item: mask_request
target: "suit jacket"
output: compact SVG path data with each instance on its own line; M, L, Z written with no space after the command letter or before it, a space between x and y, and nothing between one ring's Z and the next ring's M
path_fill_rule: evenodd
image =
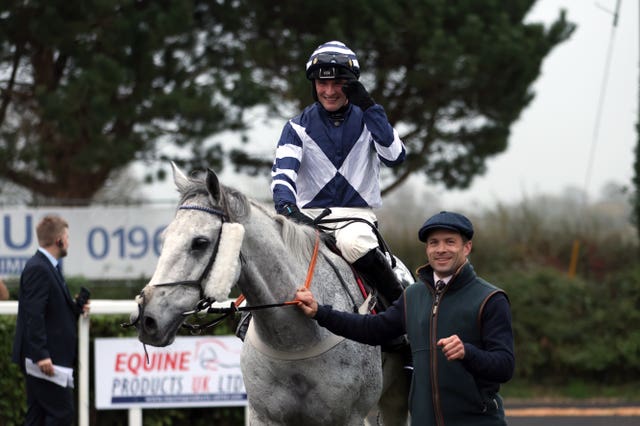
M13 349L12 360L24 370L24 358L31 358L34 363L46 358L51 358L54 364L72 368L76 362L77 348L77 321L80 310L71 296L63 278L45 255L39 251L26 263L20 279L18 314Z

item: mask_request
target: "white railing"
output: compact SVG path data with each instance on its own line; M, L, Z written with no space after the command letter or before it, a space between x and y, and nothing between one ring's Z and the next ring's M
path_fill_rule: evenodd
M89 358L89 319L81 316L78 322L78 407L78 426L89 426L89 411L90 407L89 394L89 367L90 363ZM132 300L91 300L91 314L127 314L137 311L137 304ZM16 315L18 310L18 301L0 301L0 315ZM142 426L142 408L131 408L128 413L130 426Z

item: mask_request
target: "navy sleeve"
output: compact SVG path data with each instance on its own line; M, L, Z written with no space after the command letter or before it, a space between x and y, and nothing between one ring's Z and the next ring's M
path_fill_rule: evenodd
M372 135L375 149L381 162L388 167L392 167L396 166L404 161L406 156L406 149L396 130L391 125L388 120L383 107L380 105L376 104L364 111L363 119L368 129Z
M296 204L296 183L297 175L302 157L303 148L302 142L294 130L290 121L284 127L276 149L275 157L272 167L272 180L271 187L275 208L278 213L283 214L285 204Z
M404 298L400 297L385 311L376 315L371 314L363 315L348 312L334 311L330 305L322 305L318 307L318 311L314 319L318 320L318 324L326 328L333 333L361 343L368 344L374 346L381 345L393 339L406 333L406 329L404 319Z
M482 331L483 349L464 342L465 356L462 362L466 369L476 377L492 382L505 383L512 378L515 367L514 342L511 321L510 305L505 293L497 293L487 301L481 317L482 325Z

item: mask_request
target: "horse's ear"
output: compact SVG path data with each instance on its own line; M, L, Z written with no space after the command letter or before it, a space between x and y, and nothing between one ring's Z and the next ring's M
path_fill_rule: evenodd
M189 183L189 179L179 168L172 160L171 162L172 170L173 172L174 182L178 190L183 194L184 189L188 187Z
M207 188L210 194L214 200L220 200L220 186L218 178L216 174L209 168L207 169L206 184Z

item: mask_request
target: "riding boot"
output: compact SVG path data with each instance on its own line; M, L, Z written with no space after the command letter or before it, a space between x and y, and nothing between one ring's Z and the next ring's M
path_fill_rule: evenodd
M383 311L402 295L404 290L397 278L387 259L379 249L373 249L355 262L353 264L357 271L363 275L367 282L375 288L382 297L382 303L379 302L376 306L378 311ZM401 352L405 371L409 376L413 369L411 350L406 335L404 335L382 345L382 350L386 352Z
M384 310L403 294L403 289L387 259L381 251L377 248L371 250L353 263L354 268L361 274L362 274L368 283L373 286L382 297L383 303L378 303L377 309L381 311Z

